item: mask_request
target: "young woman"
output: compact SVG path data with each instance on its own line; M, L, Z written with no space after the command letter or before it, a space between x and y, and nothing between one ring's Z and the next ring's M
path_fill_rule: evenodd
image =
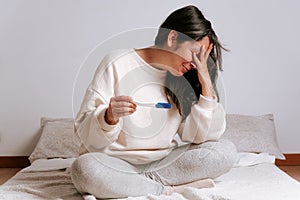
M228 141L219 140L224 131L226 126L224 109L220 103L215 83L221 64L221 46L211 24L195 6L187 6L172 12L160 27L153 46L142 49L119 50L109 53L101 62L88 88L79 112L75 121L76 132L82 140L81 155L73 164L71 168L72 181L79 192L92 194L99 198L124 198L130 196L140 196L150 194L158 195L163 194L168 195L174 192L182 192L186 186L198 188L213 187L214 183L212 179L230 170L236 159L236 150L234 145ZM158 108L144 106L144 102L167 102L171 103L171 108Z

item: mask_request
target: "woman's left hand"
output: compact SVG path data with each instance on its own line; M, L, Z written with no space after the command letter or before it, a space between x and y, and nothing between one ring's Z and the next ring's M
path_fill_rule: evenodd
M208 70L207 63L208 58L210 53L213 48L213 44L210 44L207 50L205 46L202 46L200 49L200 53L198 54L195 52L193 52L193 58L194 68L196 68L198 72L198 78L202 86L202 94L205 96L212 97L212 93L213 89L212 84Z

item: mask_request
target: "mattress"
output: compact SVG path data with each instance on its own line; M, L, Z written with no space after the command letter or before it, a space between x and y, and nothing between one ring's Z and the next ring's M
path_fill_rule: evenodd
M186 188L182 194L174 193L170 196L159 195L161 196L150 195L139 197L129 197L128 200L163 200L167 199L174 200L184 200L188 199L197 200L218 200L222 199L243 200L258 200L262 199L267 200L295 200L300 199L300 183L292 178L277 167L274 163L275 158L264 153L259 154L247 153L239 153L239 159L235 166L227 173L215 179L216 187L207 189ZM60 158L54 159L40 159L33 162L31 166L24 168L0 187L0 199L23 199L21 200L44 199L97 199L91 195L83 196L77 192L71 181L69 169L75 158L64 159Z

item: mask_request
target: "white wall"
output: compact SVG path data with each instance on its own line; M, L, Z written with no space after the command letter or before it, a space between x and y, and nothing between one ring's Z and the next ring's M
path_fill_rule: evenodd
M83 91L91 77L95 67L91 63L89 68L82 68L77 76L80 66L91 50L97 45L113 35L126 31L130 39L142 30L132 31L132 29L147 27L158 27L165 17L172 11L184 5L193 4L198 6L211 21L222 42L231 51L224 54L224 71L223 75L226 92L227 112L255 115L274 113L280 147L286 153L300 153L299 137L299 119L300 107L298 103L300 98L300 66L299 45L300 26L297 21L300 17L298 10L300 3L294 0L280 1L269 0L265 1L256 0L248 1L229 0L191 1L156 0L148 1L131 0L125 1L84 0L80 1L62 0L12 0L8 1L0 0L0 133L0 156L23 155L29 155L33 149L38 137L37 131L40 117L73 117L72 99L73 83L75 87L74 109L76 113L82 97ZM150 29L141 37L136 37L133 43L126 42L126 32L103 43L102 53L111 48L125 47L137 45L141 46L151 44L152 39L150 34L155 29Z

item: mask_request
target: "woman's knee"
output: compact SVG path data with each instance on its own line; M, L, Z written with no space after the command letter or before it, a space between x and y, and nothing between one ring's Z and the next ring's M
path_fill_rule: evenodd
M215 178L229 171L237 161L237 151L235 146L231 141L225 140L219 140L221 141L213 142L206 142L195 146L191 148L193 149L197 149L196 151L198 155L197 156L199 160L200 165L201 165L206 168L205 172L207 173L207 178Z
M233 167L237 160L237 152L236 147L231 141L227 140L221 140L217 142L216 143L213 148L214 155L217 169L218 173L215 173L212 178L215 178L229 171Z
M103 169L103 165L97 161L101 155L99 154L96 155L92 153L88 153L81 156L74 161L71 167L71 175L72 181L77 190L81 193L88 193L93 194L94 190L98 191L102 189L106 184L101 182L105 181L105 175L103 174L98 174L101 173L105 173L106 169Z
M236 162L238 157L237 155L237 151L236 147L231 141L227 140L221 140L217 143L219 144L219 148L217 149L220 154L223 154L223 161L227 164L229 169L231 169Z
M121 160L107 155L102 153L88 153L81 156L75 160L71 167L71 176L73 183L77 190L81 193L87 193L92 194L98 198L121 198L123 194L120 194L120 188L125 186L120 186L120 182L119 178L124 174L130 173L134 174L134 167Z
M77 190L81 193L83 193L87 192L86 189L87 185L90 181L89 182L90 176L90 171L91 170L87 169L89 165L89 156L88 154L84 154L75 160L72 165L70 170L71 176L72 181Z

